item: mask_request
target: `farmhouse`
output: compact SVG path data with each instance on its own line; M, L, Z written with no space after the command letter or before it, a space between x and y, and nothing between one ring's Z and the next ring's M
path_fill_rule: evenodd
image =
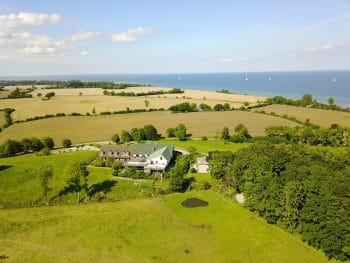
M120 161L126 166L130 167L134 167L138 169L144 169L145 172L150 172L154 171L161 172L165 170L169 164L174 154L174 146L172 145L160 144L147 143L143 144L139 144L131 146L105 145L101 147L100 156L106 162L107 158L111 158L115 161Z

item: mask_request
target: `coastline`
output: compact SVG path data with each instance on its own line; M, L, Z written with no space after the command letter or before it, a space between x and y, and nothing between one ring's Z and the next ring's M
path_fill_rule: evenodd
M271 97L278 95L294 99L298 99L304 94L312 94L316 100L326 103L329 97L333 97L337 105L350 107L350 91L349 87L350 79L350 71L306 71L284 72L254 72L214 73L183 73L161 74L87 74L46 76L42 75L17 77L0 77L0 79L23 80L71 80L94 81L112 81L130 83L142 83L160 87L179 88L187 90L192 90L215 91L225 89L236 94L246 94L254 96Z

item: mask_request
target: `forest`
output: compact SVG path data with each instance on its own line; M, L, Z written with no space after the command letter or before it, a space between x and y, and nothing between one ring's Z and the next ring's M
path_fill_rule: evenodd
M269 224L276 224L291 232L300 234L303 240L309 244L324 251L329 258L335 258L339 260L350 260L350 148L339 151L317 147L311 147L303 145L276 145L261 141L234 153L228 152L217 152L212 154L212 158L209 163L211 175L222 183L222 191L232 193L244 193L246 207L265 219Z

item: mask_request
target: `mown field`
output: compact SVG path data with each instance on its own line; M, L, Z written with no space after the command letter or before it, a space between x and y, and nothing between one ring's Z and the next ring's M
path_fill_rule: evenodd
M335 123L339 124L343 126L350 127L350 113L336 111L317 109L300 107L285 105L270 105L257 109L260 110L264 110L267 112L274 112L280 115L286 114L291 117L293 116L302 121L309 119L311 123L319 125L322 127L330 127L331 124Z
M8 257L5 262L146 262L294 262L328 262L322 253L308 246L295 237L274 226L270 225L238 205L224 199L209 191L169 195L164 198L155 198L139 200L72 206L48 207L25 209L8 209L0 211L0 255ZM198 197L209 202L209 206L191 209L182 207L180 203L189 197Z
M39 137L48 136L52 136L59 146L64 138L70 138L75 143L96 141L109 140L113 133L119 133L123 130L130 130L134 127L142 127L146 124L152 124L157 128L160 133L164 135L167 128L176 126L180 123L184 123L187 127L189 133L196 137L207 136L212 137L219 136L222 129L226 126L232 131L238 123L242 123L246 125L252 135L263 135L265 127L272 125L286 125L294 128L297 123L277 117L250 112L236 111L231 111L227 112L206 112L174 114L167 112L153 112L129 114L100 116L87 116L65 117L52 118L22 123L14 124L0 133L0 142L9 139L20 139L30 136L35 136Z
M245 147L249 146L249 143L235 143L225 142L221 140L207 140L209 141L193 140L181 141L174 139L163 139L158 142L161 143L168 144L172 144L182 149L187 150L193 147L201 154L205 154L211 151L230 151L234 152Z
M40 184L39 176L41 167L45 166L49 166L53 167L54 177L50 182L50 188L49 199L51 203L68 204L76 203L76 196L74 192L64 191L68 178L65 170L68 164L74 159L88 162L97 156L97 152L83 151L47 156L38 156L35 154L30 154L14 157L0 159L0 207L8 207L44 204L43 196ZM93 201L102 200L110 200L114 201L140 198L152 195L152 181L140 182L135 185L133 181L118 179L112 179L111 168L103 168L89 167L88 186L96 185L95 195L91 196ZM162 187L161 183L157 182L157 187Z
M12 115L14 120L23 120L27 118L49 114L63 113L68 114L73 112L77 112L85 115L88 111L91 115L94 108L97 114L104 111L118 111L128 109L146 109L145 100L149 101L149 108L164 108L166 109L175 104L186 102L199 104L204 103L213 106L218 103L228 103L237 108L241 106L243 102L247 101L253 104L258 100L263 101L264 97L233 94L223 94L210 91L188 90L180 94L168 94L143 97L103 96L103 89L91 88L83 89L38 89L32 92L34 98L0 100L0 109L8 107L17 109ZM170 88L152 87L136 87L123 90L117 90L114 92L144 92L162 90L166 90ZM40 92L44 95L49 92L55 92L56 96L49 100L43 100L36 95ZM6 87L9 91L12 87Z

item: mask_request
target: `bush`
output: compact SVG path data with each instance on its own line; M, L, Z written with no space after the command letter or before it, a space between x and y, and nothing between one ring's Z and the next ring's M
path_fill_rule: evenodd
M205 136L204 136L200 139L203 141L208 141L208 138Z
M68 148L71 147L72 143L70 139L64 139L62 142L62 144L64 148Z
M214 107L214 111L224 111L225 109L223 105L221 104L216 104Z
M193 166L190 170L191 173L197 173L197 171Z
M54 147L54 140L50 137L43 137L45 138L41 138L43 139L41 140L44 147L49 149L53 149Z

